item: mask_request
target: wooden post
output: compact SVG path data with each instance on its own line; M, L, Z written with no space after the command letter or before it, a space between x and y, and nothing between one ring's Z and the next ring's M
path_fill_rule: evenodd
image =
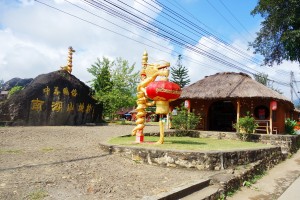
M166 129L170 129L170 112L165 116L167 116L166 127Z
M239 122L240 114L240 99L237 99L237 118L236 122L238 123ZM237 129L237 131L238 131L238 130Z
M271 135L273 131L273 127L272 123L273 119L272 120L273 116L272 118L273 114L272 108L270 105L270 133Z

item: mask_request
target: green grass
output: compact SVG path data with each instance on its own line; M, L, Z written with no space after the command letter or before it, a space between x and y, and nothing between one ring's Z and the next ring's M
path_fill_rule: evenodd
M187 150L199 150L199 151L203 150L207 151L212 150L222 150L245 149L258 148L265 147L269 147L269 145L258 143L238 141L236 140L231 140L208 138L202 138L180 137L165 137L165 141L163 145L155 144L155 143L160 138L151 136L145 136L144 143L135 143L135 136L125 136L121 137L113 138L109 141L110 144L141 147L154 148L168 149Z
M47 192L43 190L38 190L33 192L32 192L28 195L28 199L33 200L41 200L48 196Z
M22 153L22 150L13 149L9 150L5 149L0 149L0 154L17 154Z
M45 152L49 152L54 151L54 148L50 147L49 147L42 148L42 151Z

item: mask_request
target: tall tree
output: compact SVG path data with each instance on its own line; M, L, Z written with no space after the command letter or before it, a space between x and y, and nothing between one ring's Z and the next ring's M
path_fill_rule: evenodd
M277 92L281 94L282 94L282 90L281 92L278 88L274 88L273 86L273 82L271 82L268 78L268 74L262 73L258 73L254 75L254 79L258 82L264 85Z
M134 64L129 67L128 61L118 58L114 61L110 62L107 58L103 57L103 60L97 59L97 62L90 68L88 70L95 78L91 81L92 88L96 91L94 96L99 102L103 104L104 110L104 115L112 118L115 112L121 108L126 107L134 107L136 98L135 96L136 88L138 80L138 72L134 72Z
M4 80L2 79L0 79L0 90L1 92L4 82Z
M250 43L250 46L254 48L254 53L258 53L264 56L264 64L272 66L275 63L280 64L284 60L294 61L299 62L300 60L300 0L259 0L257 5L251 13L253 15L259 14L265 19L261 24L262 26L260 30L257 34L257 36L254 42Z
M94 77L95 78L91 81L91 85L95 91L107 92L107 91L111 90L112 86L111 75L110 71L113 65L113 62L109 61L110 60L106 58L104 56L102 61L98 58L97 57L97 61L93 64L90 66L92 67L87 69L89 73L91 73Z
M182 64L182 56L180 55L179 54L177 62L175 67L171 67L171 81L177 84L182 88L189 84L190 82L189 76L188 73L188 69L184 66Z

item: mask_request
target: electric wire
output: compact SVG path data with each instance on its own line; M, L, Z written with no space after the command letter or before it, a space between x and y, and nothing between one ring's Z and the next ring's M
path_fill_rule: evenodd
M176 1L171 1L167 0L168 2L181 10L185 13L187 14L194 19L199 23L202 24L209 29L212 29L206 25L197 18L182 6ZM238 52L242 52L249 57L252 57L247 53L246 53L241 49L238 46L238 48L233 45L230 44L211 33L209 33L210 36L221 42L221 44L223 44L229 46ZM261 61L255 58L253 58L254 62L260 65ZM289 73L287 72L275 72L283 75L287 75ZM268 70L274 70L274 69L270 67L262 66ZM162 4L163 3L159 4L162 5ZM176 4L176 5L174 4L175 2Z
M224 1L220 0L219 1L221 4L228 12L238 23L249 35L253 40L254 37L252 35L247 29L240 21L231 11L223 2Z
M183 39L177 36L179 35L175 35L170 32L163 29L161 27L155 26L157 28L167 33L168 34L170 34L177 39ZM187 46L179 41L174 41L174 37L173 40L169 36L169 39L170 39L174 42L187 48L188 48L192 49L188 46ZM212 54L211 54L206 51L205 51L202 49L200 50L204 51L206 54L203 55L206 55L208 57L212 59L216 59L216 57L212 58L213 57ZM124 11L134 16L137 16L131 13L130 12L119 5L116 7L122 10L126 10ZM253 74L253 72L251 72L248 70L242 69L238 67L235 66L234 68L238 69L247 73L249 73ZM115 3L110 2L112 1L104 0L107 2L111 4L111 5L115 5ZM190 44L188 45L193 45L190 42L186 41L183 42ZM276 80L275 81L281 84L284 82ZM257 72L255 73L259 73L259 71L253 69L249 69ZM224 62L224 60L222 61L219 60L220 63L227 64L225 63ZM168 36L166 35L165 35L163 36L168 38ZM146 22L148 21L144 20L142 21L148 23ZM248 68L250 67L248 67L244 65L244 67ZM229 63L229 65L232 65L232 63ZM241 65L243 65L244 64L238 63ZM201 54L198 50L197 52ZM208 54L210 54L211 55L207 55L207 52ZM233 62L236 62L234 59ZM232 60L233 59L229 58L230 59ZM228 61L227 63L228 66ZM203 53L202 51L202 55ZM219 59L218 57L217 59Z
M239 35L245 39L246 42L247 40L240 32L232 23L228 20L227 19L213 4L208 0L205 1L221 16L238 34L239 32Z
M212 55L206 54L204 53L206 52L202 52L198 49L193 48L191 45L186 45L182 43L183 42L176 40L178 41L174 41L177 43L184 46L188 49L192 51L206 56L212 59L213 60L223 64L227 66L235 68L248 73L253 74L253 73L240 67L233 65L233 64L221 59L217 57L213 57ZM62 12L69 15L86 22L104 29L119 35L123 36L127 38L135 41L145 45L149 46L149 45L139 41L133 39L127 36L125 36L114 31L112 31L104 27L98 25L87 20L85 20L79 17L66 12L56 8L52 6L50 6L37 0L36 1L38 2L48 6L52 8ZM158 49L152 46L149 47L159 50L160 52L161 50L162 49ZM279 82L278 82L279 84L281 83ZM115 13L114 11L113 13Z

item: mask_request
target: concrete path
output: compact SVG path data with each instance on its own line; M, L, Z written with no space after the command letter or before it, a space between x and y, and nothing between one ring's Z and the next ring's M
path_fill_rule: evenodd
M231 200L275 200L279 198L279 200L296 200L300 199L300 150L289 159L288 159L277 165L273 168L268 171L266 175L265 175L254 184L249 187L242 187L240 191L235 192L233 196L226 199Z
M300 177L298 177L292 184L278 199L279 200L296 200L300 199Z

